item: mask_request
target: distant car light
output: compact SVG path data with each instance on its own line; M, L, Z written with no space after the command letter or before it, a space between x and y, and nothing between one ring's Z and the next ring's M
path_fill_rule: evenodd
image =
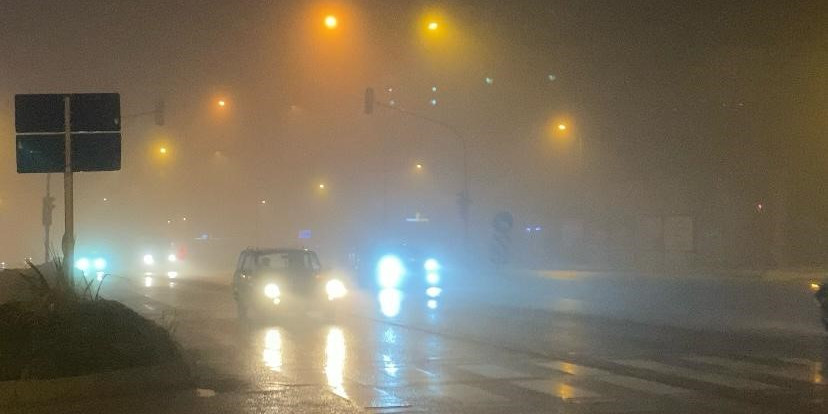
M89 269L90 265L90 263L89 259L85 258L81 258L75 261L75 268L76 268L84 272L85 272Z
M155 262L154 257L150 254L145 254L143 257L143 261L145 265L149 265L150 266L154 264Z
M168 278L173 279L177 278L178 276L178 272L176 271L169 271L166 273Z
M441 265L439 263L436 259L430 258L424 262L424 269L429 272L435 272L439 270Z
M440 283L440 275L436 273L432 272L428 272L426 276L426 280L428 284L432 285L436 285Z
M101 258L97 258L93 261L93 265L96 271L101 271L105 270L107 266L107 262L105 259Z
M268 283L264 289L264 295L271 299L275 299L279 297L281 294L279 287L274 283Z
M442 292L442 288L432 286L426 289L426 295L429 297L434 298L439 297Z
M326 292L329 300L333 300L343 298L347 294L347 290L343 282L337 279L332 279L326 283Z
M378 278L378 282L382 288L395 288L399 286L405 273L405 269L403 263L399 257L391 255L387 255L380 259L377 266Z
M176 262L177 260L177 256L174 254L169 254L167 258L169 262Z

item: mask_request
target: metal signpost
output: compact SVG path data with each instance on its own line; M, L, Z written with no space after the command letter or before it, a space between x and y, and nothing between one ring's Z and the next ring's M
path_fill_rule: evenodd
M65 232L62 241L63 261L66 280L74 285L74 243L73 173L77 171L110 171L121 170L121 143L120 96L116 93L98 94L41 94L15 95L15 124L18 173L64 173ZM43 208L43 223L46 228L46 257L48 261L48 227L51 223L51 196L47 193Z

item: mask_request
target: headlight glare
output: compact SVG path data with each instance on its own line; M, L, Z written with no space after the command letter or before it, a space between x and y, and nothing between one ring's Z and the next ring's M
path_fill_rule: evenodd
M333 300L338 299L343 297L347 294L347 290L343 282L337 279L332 279L326 283L326 292L329 300Z
M435 272L439 270L441 265L439 263L436 259L430 258L424 262L424 269L429 272Z
M279 287L274 283L269 283L265 286L264 291L264 295L271 299L275 299L279 297L281 293Z
M382 288L394 288L398 287L405 272L405 268L400 258L392 255L387 255L380 259L377 266L378 278L378 282Z
M155 262L154 257L150 254L145 254L143 257L143 261L145 265L153 265Z

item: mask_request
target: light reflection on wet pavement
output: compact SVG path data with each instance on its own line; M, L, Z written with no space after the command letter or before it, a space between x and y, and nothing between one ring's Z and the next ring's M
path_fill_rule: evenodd
M800 351L782 353L759 338L746 337L736 346L732 337L632 324L625 325L534 310L481 306L448 289L406 293L391 289L374 292L354 292L346 309L331 320L318 312L239 322L227 288L176 281L174 285L159 281L135 283L115 283L106 294L120 298L149 317L157 317L166 309L176 308L178 329L176 335L195 363L199 389L215 392L209 399L188 394L155 398L171 412L269 412L277 407L294 407L286 412L410 412L646 412L697 413L706 412L793 412L822 412L826 399L822 356Z

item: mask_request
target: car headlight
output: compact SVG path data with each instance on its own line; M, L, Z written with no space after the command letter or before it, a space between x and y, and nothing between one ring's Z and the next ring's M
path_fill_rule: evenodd
M378 281L381 287L386 288L396 288L400 283L403 276L404 276L405 270L404 266L400 258L392 255L382 257L379 261L377 267L378 277Z
M343 282L337 279L332 279L326 283L325 289L329 300L333 300L338 299L343 297L347 294L347 290Z
M429 272L435 272L439 270L441 265L439 263L436 259L430 258L424 262L424 269Z
M150 254L145 254L143 257L143 261L145 265L149 265L150 266L154 264L155 262L154 257Z
M105 259L101 258L97 258L93 261L93 265L96 271L101 271L105 270L107 266L107 262Z
M75 268L76 268L84 272L85 272L89 269L90 265L90 263L89 259L85 258L81 258L75 261Z
M279 297L281 293L279 287L274 283L269 283L265 286L264 291L264 295L271 299L275 299Z

